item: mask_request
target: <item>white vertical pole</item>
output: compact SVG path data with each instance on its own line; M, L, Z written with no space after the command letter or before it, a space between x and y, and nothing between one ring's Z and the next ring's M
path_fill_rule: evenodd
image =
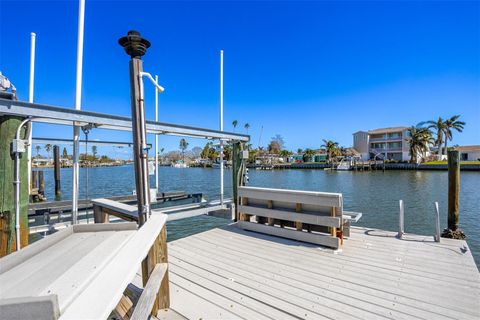
M75 101L75 109L80 111L81 107L82 68L83 66L83 51L84 29L85 0L79 0L78 26L77 49L76 74ZM78 208L79 184L79 149L80 127L75 125L73 126L73 156L72 199L72 224L77 224Z
M29 102L33 104L34 90L34 83L35 61L36 35L36 34L31 31L30 62L29 86ZM27 174L28 188L30 194L31 179L32 157L32 123L29 121L28 126L30 127L28 141L28 157L27 161L28 165L27 166L28 170Z
M399 223L398 238L402 239L404 232L404 204L403 200L399 200Z
M436 233L434 237L434 239L436 242L440 242L441 235L440 224L439 210L439 206L438 202L435 202L435 225Z
M159 170L158 161L158 134L155 134L155 185L157 194L158 194L159 182L159 177L158 168ZM155 85L155 120L157 123L158 119L158 89ZM158 84L158 75L156 75L155 78L156 83Z
M223 50L220 50L220 131L223 131ZM220 203L223 207L224 201L224 169L223 146L223 142L224 141L220 140L220 190Z

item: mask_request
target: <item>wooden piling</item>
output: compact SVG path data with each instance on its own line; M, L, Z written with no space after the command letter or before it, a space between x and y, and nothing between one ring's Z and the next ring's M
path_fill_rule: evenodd
M36 170L32 170L31 177L31 185L30 187L32 192L35 189L37 189L37 178L38 180L37 175L38 171Z
M239 176L241 169L241 152L242 147L240 142L233 142L232 147L232 182L233 200L235 212L235 216L234 221L240 220L240 214L238 208L240 204L238 200L238 187L240 184Z
M448 230L456 231L458 227L459 215L459 202L460 180L460 161L459 152L456 150L448 151Z
M14 157L11 152L12 143L19 125L23 120L23 118L10 116L0 116L0 170L2 183L0 183L0 257L4 256L16 250L15 208L14 193ZM27 175L28 177L27 152L20 155L20 243L22 248L28 245L28 192L29 188ZM26 130L22 128L20 136L21 139L26 139Z
M59 146L55 145L53 148L54 158L54 169L55 189L55 196L58 200L61 196L61 190L60 171L60 161L59 150Z
M44 171L42 170L40 171L38 171L38 194L44 196Z

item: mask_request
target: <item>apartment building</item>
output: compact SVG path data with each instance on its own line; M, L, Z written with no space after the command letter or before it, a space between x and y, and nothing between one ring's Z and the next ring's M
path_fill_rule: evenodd
M389 128L383 128L366 131L358 131L353 134L353 148L360 153L363 160L366 160L375 158L402 161L406 161L410 160L409 150L409 146L406 140L409 133L407 127L393 127Z

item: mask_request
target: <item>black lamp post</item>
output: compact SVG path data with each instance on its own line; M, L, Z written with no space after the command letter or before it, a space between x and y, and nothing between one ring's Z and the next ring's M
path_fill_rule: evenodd
M130 64L130 85L131 101L132 123L133 143L134 165L137 201L138 207L138 222L140 227L144 224L150 212L150 192L148 170L148 149L147 149L145 116L143 90L142 80L141 76L143 69L143 62L141 58L150 46L150 42L142 37L138 31L129 31L127 36L120 38L118 42L124 48L126 53L131 57Z

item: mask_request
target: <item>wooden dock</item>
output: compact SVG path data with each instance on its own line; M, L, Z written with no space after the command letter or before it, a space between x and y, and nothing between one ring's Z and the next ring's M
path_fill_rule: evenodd
M335 251L331 249L242 230L232 225L219 229L215 229L174 241L168 244L171 299L171 309L189 319L480 319L480 276L470 251L465 241L445 239L436 244L431 237L406 234L401 241L394 232L362 228L352 228L352 236L346 240L342 250Z

